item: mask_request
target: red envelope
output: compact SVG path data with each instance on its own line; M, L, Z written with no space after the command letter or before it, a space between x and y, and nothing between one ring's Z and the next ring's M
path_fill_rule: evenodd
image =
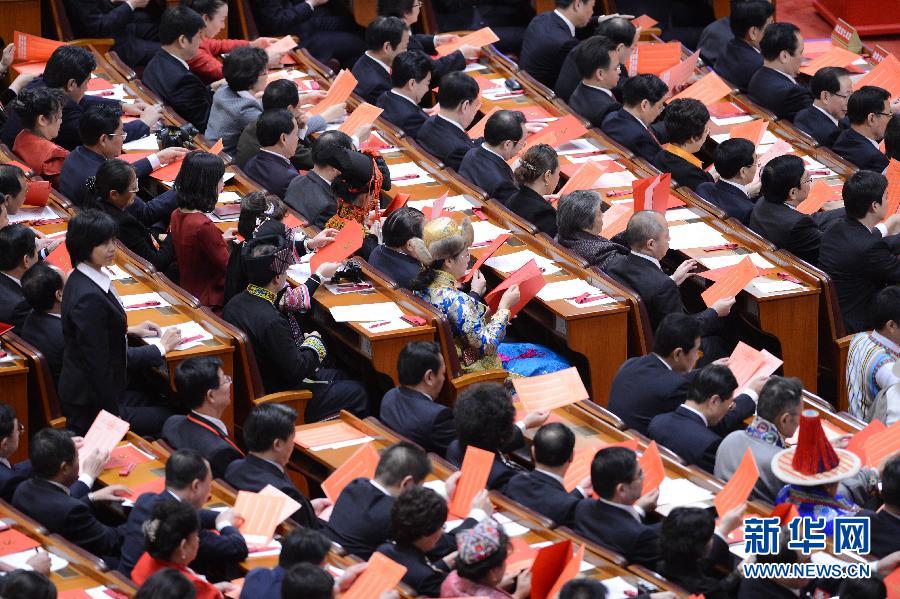
M632 23L635 27L639 27L643 29L648 29L653 27L659 23L657 21L648 15L644 14L632 19Z
M460 470L461 474L452 499L449 506L449 513L455 517L466 518L471 510L472 501L481 490L485 489L495 456L493 452L489 452L470 445L466 449L465 455Z
M505 243L510 236L507 232L496 237L476 261L468 272L460 281L464 283L471 279L474 274L495 251Z
M868 464L865 446L869 438L887 428L885 424L879 420L873 420L862 430L853 435L848 444L847 450L852 452L858 456L863 464Z
M402 207L405 206L410 197L410 194L399 192L397 192L389 205L385 209L382 213L385 216Z
M639 462L643 470L644 476L644 481L641 494L646 495L660 486L665 477L665 472L658 447L655 441L651 441L647 448L639 458Z
M65 43L15 31L14 33L15 45L15 58L16 62L48 61L50 57L56 49L66 44Z
M515 284L519 284L520 298L519 303L511 309L511 317L513 317L543 288L546 283L541 272L534 259L532 259L518 270L498 285L484 298L487 304L491 307L492 311L496 311L503 291Z
M59 268L66 273L72 272L73 268L69 254L65 243L61 243L45 258L45 262L49 263Z
M333 242L315 252L310 262L311 273L315 273L320 265L329 262L342 262L363 246L364 233L361 227L357 221L348 220L338 234Z
M842 186L834 186L828 185L823 179L818 179L813 183L807 198L796 206L796 210L801 213L810 215L820 210L826 202L841 199Z
M698 100L705 105L716 103L732 91L730 86L726 83L714 72L710 72L698 81L668 100L669 101L680 98L693 98Z
M49 181L35 181L33 180L28 182L28 185L24 205L42 207L47 205L50 193L50 185Z
M636 180L632 182L632 193L634 200L634 212L652 210L664 214L668 208L669 196L669 192L671 185L671 173L664 173L653 177Z
M715 302L723 298L734 297L753 279L758 276L758 272L757 268L748 257L744 257L738 264L730 267L730 273L724 277L703 292L701 296L707 306L712 307Z
M886 176L888 180L886 217L897 213L900 208L900 161L895 159L891 159L886 172Z
M747 500L759 477L759 472L754 457L748 447L738 468L724 487L714 498L714 503L719 517L723 516L728 512Z
M372 444L365 444L323 481L321 487L327 498L334 503L346 485L357 478L373 479L379 460L379 455Z
M183 158L179 158L173 162L156 170L151 173L151 177L163 182L174 181L179 173L183 162Z

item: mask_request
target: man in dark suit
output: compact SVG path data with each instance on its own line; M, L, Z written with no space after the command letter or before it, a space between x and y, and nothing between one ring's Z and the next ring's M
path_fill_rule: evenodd
M663 100L669 90L667 85L655 75L646 74L632 77L624 84L622 94L623 108L607 114L602 123L602 131L615 141L648 162L652 165L666 138L658 135L665 132L663 127L650 127L658 117L664 107Z
M574 521L576 506L588 495L589 481L578 481L579 486L568 493L564 486L564 477L574 458L575 435L566 425L556 422L541 426L534 437L531 450L535 465L534 471L517 473L509 482L504 492L507 496L562 526L571 526Z
M821 145L829 147L833 145L842 129L849 127L849 122L846 118L849 98L852 92L852 84L849 71L841 67L824 67L816 72L809 85L815 101L812 105L798 112L793 120L794 126L811 136Z
M797 113L813 103L813 98L808 88L796 82L802 60L804 44L798 28L790 22L773 23L766 28L759 46L763 56L763 65L752 76L747 87L747 92L752 100L778 117L792 120Z
M0 497L3 501L10 502L17 487L32 476L31 463L27 460L12 465L9 460L10 456L18 450L21 434L25 432L24 427L18 420L14 409L8 404L0 403Z
M759 234L780 248L790 251L799 258L813 265L818 264L820 243L824 230L833 224L843 213L838 210L817 213L811 216L799 212L795 209L809 194L811 177L805 170L803 160L795 155L783 155L772 160L764 167L761 177L761 188L762 196L756 203L750 215L750 227Z
M353 140L341 131L331 130L323 133L313 142L311 156L313 168L305 174L291 180L284 197L284 202L303 216L309 224L319 228L324 228L326 222L337 212L337 201L330 183L340 174L336 155L340 152L353 149Z
M524 144L526 137L525 117L520 111L500 110L489 117L485 127L484 141L480 145L469 150L461 162L458 173L485 191L488 197L496 199L503 203L518 190L512 170L507 161L516 156Z
M727 139L718 145L714 154L715 168L719 175L719 180L714 183L701 183L695 191L698 195L725 212L728 217L736 218L747 226L754 203L754 199L759 194L760 183L753 183L757 170L757 161L754 144L750 141L742 138Z
M648 513L654 511L660 492L655 490L642 497L643 471L637 461L635 451L622 447L607 447L597 452L591 465L591 476L592 486L599 499L580 501L575 511L574 530L589 539L622 555L629 562L653 568L661 556L658 545L660 524L647 525L643 521Z
M481 105L479 85L475 80L465 73L453 72L442 78L438 92L439 112L425 121L420 128L417 142L440 162L453 169L458 171L463 158L467 152L478 144L481 140L473 140L467 135L466 130L478 112Z
M868 517L871 522L870 526L871 534L871 554L880 558L900 550L900 457L894 456L885 463L881 477L881 497L884 503L878 511L862 510L857 515L863 517Z
M643 356L631 358L621 366L613 379L608 408L625 422L626 426L646 435L651 420L656 415L673 411L685 400L690 380L688 375L694 367L699 357L701 324L695 317L676 313L666 317L655 331L653 352Z
M852 93L848 101L847 114L851 127L840 132L832 147L833 151L861 169L884 173L889 163L889 158L879 149L879 143L884 139L887 126L892 116L890 98L890 92L882 88L873 86L865 86Z
M642 211L632 216L626 228L625 239L632 251L626 255L617 255L607 263L606 273L637 292L645 302L652 328L658 328L666 316L672 314L685 314L686 310L678 288L697 266L696 260L688 260L682 263L670 277L661 270L660 261L669 250L669 235L667 222L662 214L651 211ZM734 302L732 298L721 300L697 315L706 332L713 330L719 317L727 316Z
M570 107L577 113L591 122L593 126L600 127L606 115L623 107L616 99L612 90L617 84L619 75L617 58L618 52L614 41L604 36L595 36L583 42L576 48L574 60L582 80L572 93L568 101Z
M121 501L126 489L121 485L109 485L98 491L81 495L72 492L70 488L79 478L79 456L70 433L62 430L47 428L38 432L30 441L29 455L34 477L20 484L13 495L13 506L35 520L52 534L59 534L67 540L113 565L117 563L122 539L122 529L101 523L93 512L93 503L101 501ZM99 462L99 470L94 471L98 476L103 467L103 462Z
M887 180L885 176L869 171L858 171L844 184L842 192L846 214L822 235L818 266L830 275L836 288L839 303L847 331L853 333L874 328L872 306L876 294L886 286L900 283L900 234L900 215L886 215Z
M384 110L381 116L416 140L420 127L428 117L419 104L424 96L428 93L433 76L432 61L420 53L407 51L399 54L393 59L391 74L391 89L382 93L375 104Z
M118 570L126 576L130 576L132 569L146 549L142 526L151 516L154 506L161 501L174 501L189 504L197 510L201 525L199 533L199 548L196 558L190 565L193 570L208 577L214 582L231 579L236 563L247 559L248 549L242 534L236 527L237 516L231 508L220 512L202 508L210 496L210 488L213 478L209 463L198 453L192 450L178 450L169 457L165 465L165 490L160 493L145 493L136 498L123 529L123 540Z
M12 224L0 229L0 322L13 325L17 330L24 322L31 309L23 293L21 279L25 272L39 261L35 234L33 230L23 224Z
M763 58L760 49L760 44L765 28L773 21L774 7L768 0L752 0L734 3L729 19L730 27L734 37L729 41L715 62L714 70L723 78L738 87L742 92L746 92L751 77L763 64Z
M178 6L167 9L160 22L159 34L162 47L148 63L141 76L142 82L178 114L201 132L206 130L212 100L210 89L189 68L187 63L197 54L202 37L201 33L205 25L201 16L186 6Z
M446 370L439 346L435 342L409 342L401 351L397 363L399 386L387 392L381 402L379 418L383 423L399 434L422 446L428 451L444 456L449 445L456 437L456 429L451 409L435 401L444 385Z
M45 358L55 385L58 385L59 377L61 371L64 342L61 319L61 304L66 275L60 269L43 262L30 267L22 277L22 292L31 309L17 334L38 350Z
M240 595L241 599L281 599L281 585L287 571L296 565L301 563L319 565L325 561L332 547L331 541L320 532L306 528L298 527L290 531L281 541L282 546L278 558L278 565L271 569L262 567L256 568L247 573Z
M290 183L300 174L290 161L296 150L298 142L298 126L292 114L286 108L262 112L257 121L257 133L261 146L260 151L246 163L244 170L247 176L280 198L284 198Z
M228 465L235 460L245 456L229 435L227 428L222 420L222 416L231 403L232 378L224 374L221 361L214 357L195 357L182 361L175 370L175 385L183 406L191 411L185 416L175 415L166 420L161 433L168 443L177 449L192 449L209 461L213 476L217 478L223 477Z
M124 62L132 67L145 65L160 47L158 39L158 25L160 14L156 4L152 4L147 0L132 0L128 2L115 2L111 0L65 0L66 13L72 26L74 37L79 38L115 38L115 43L113 48Z
M564 60L569 51L577 44L576 29L587 26L593 16L594 0L556 0L556 11L542 13L533 18L526 29L518 65L535 79L550 89L554 85Z
M400 53L406 51L410 35L409 27L400 18L379 16L368 25L365 37L368 50L353 65L352 72L358 83L353 92L371 104L375 104L382 93L392 88L391 65L395 56Z
M656 156L654 163L660 171L671 173L674 184L688 187L695 191L701 184L714 182L712 176L702 168L702 161L695 156L709 136L709 112L702 102L692 98L682 98L671 101L663 118L670 143L664 146Z
M23 170L18 166L11 164L1 164L0 169L0 229L9 224L8 216L17 214L23 205L27 195L28 181Z
M677 454L689 465L696 465L712 474L715 464L716 452L724 436L737 429L745 426L743 420L754 413L759 392L766 379L756 379L745 392L735 397L734 392L738 385L735 376L725 365L709 364L698 372L691 383L685 402L671 412L659 414L652 419L648 431L648 436Z
M294 424L297 419L297 412L286 405L270 403L258 406L251 411L244 424L244 441L249 453L246 457L231 462L226 470L224 479L236 489L257 492L270 485L283 492L302 506L290 517L297 523L310 528L320 528L321 522L317 515L332 504L326 499L308 500L292 483L285 470L293 449L294 439Z
M640 33L630 20L618 16L605 19L598 23L593 36L604 36L614 42L616 55L614 61L617 65L617 79L615 84L610 88L618 102L622 100L622 88L628 79L628 71L626 66L629 62L633 51L636 46ZM558 96L568 103L572 94L583 78L574 59L584 40L570 51L564 60L553 89Z

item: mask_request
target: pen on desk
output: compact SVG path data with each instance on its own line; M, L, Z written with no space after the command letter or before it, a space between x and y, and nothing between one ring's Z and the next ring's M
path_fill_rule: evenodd
M828 175L832 172L828 170L810 170L806 172L810 175L821 175L823 176Z
M738 248L740 246L736 243L726 243L721 245L703 248L707 252L723 250L733 250Z
M180 341L179 346L189 342L195 341L200 339L204 336L199 334L189 337L185 338Z
M779 279L790 282L800 285L802 282L788 273L784 272L777 272L776 275Z
M490 100L495 100L513 97L525 94L525 90L519 90L513 91L505 92L501 94L491 94L485 93L484 96Z
M628 195L632 194L632 190L615 190L606 192L606 197L616 197Z
M151 307L155 307L160 305L160 301L148 301L146 302L125 306L126 309L133 309Z
M372 329L380 327L388 324L392 321L388 320L384 320L386 321L380 321L369 325L369 328Z
M412 173L414 174L405 175L397 177L392 177L391 180L394 181L402 181L415 179L420 177L421 176L417 173Z

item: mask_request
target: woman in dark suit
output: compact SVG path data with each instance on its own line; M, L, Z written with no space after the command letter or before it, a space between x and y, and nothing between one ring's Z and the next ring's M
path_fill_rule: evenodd
M608 260L618 255L628 255L631 249L617 242L621 236L615 236L612 241L600 235L604 228L603 205L602 199L597 192L589 190L577 190L562 197L559 202L557 242L588 261L590 265L605 271Z
M553 237L557 234L557 211L544 196L554 193L559 180L560 171L558 158L555 150L547 144L538 144L528 149L520 161L514 173L520 189L509 197L505 203L508 208L537 227L539 231Z
M120 242L137 255L151 263L160 272L165 271L173 260L172 241L162 234L158 240L142 223L126 210L135 200L138 189L137 177L133 168L129 163L119 159L111 159L104 162L99 168L95 177L87 183L87 189L91 197L89 207L98 209L111 216L118 226L118 238Z

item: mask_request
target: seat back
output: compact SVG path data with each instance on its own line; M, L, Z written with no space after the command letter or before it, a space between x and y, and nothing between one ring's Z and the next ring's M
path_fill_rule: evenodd
M238 36L240 39L253 40L260 36L258 30L253 14L250 0L237 0L234 4L237 10L235 11L236 23L232 23L232 27L238 26L236 28L240 35Z
M63 41L69 41L74 39L73 30L71 26L63 0L48 0L50 7L57 40Z
M29 430L29 434L47 426L58 428L64 428L66 420L62 415L57 389L48 363L44 355L23 339L10 331L4 335L4 339L10 343L18 352L26 356L29 364L27 389L29 407L28 414L18 415Z
M103 56L121 76L127 81L134 81L137 77L137 73L119 57L116 51L110 50Z

